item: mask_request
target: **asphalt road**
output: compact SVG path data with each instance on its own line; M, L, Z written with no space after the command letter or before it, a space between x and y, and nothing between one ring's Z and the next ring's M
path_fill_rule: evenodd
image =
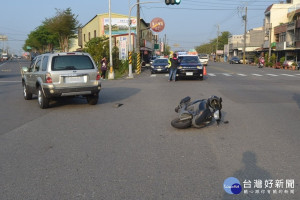
M43 110L38 107L37 99L25 101L22 94L20 67L29 63L17 61L0 64L0 199L115 199L191 199L300 199L299 188L300 173L299 146L300 113L300 71L291 71L271 69L261 69L247 65L232 65L221 63L209 63L207 69L208 73L204 81L194 80L182 80L175 82L168 82L165 74L152 75L146 70L134 79L104 80L98 104L94 106L89 106L83 98L66 98L52 102L51 108ZM193 100L207 98L212 95L222 96L223 100L223 108L224 120L228 120L229 124L214 125L200 129L192 128L184 130L173 129L170 124L171 120L177 116L174 110L182 97L191 96ZM235 177L240 180L242 187L245 180L274 180L271 194L246 194L232 195L225 193L223 186L224 180L229 177ZM286 180L294 180L294 194L277 194L272 193L275 189L275 181L283 179L286 188ZM117 103L124 104L116 108Z

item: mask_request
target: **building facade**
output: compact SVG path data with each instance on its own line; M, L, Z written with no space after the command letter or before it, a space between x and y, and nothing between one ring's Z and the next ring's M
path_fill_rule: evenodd
M127 59L128 55L129 39L129 20L127 15L113 13L111 14L112 30L112 40L113 46L118 46L120 54L119 59ZM78 35L79 33L78 40L78 45L83 49L88 41L90 41L92 38L104 36L109 36L109 16L108 12L103 14L98 14L80 29ZM141 35L140 42L140 52L141 50L143 60L148 58L148 56L151 56L154 47L154 43L153 39L154 37L152 32L149 28L149 24L142 19L140 21L140 31ZM131 48L132 50L136 49L137 31L137 20L135 17L131 17Z
M285 57L285 60L292 60L296 61L300 60L300 0L287 0L284 2L270 5L264 12L265 15L263 27L255 28L247 32L246 39L246 57L250 57L250 58L254 55L259 56L262 52L267 53L270 51L277 56L277 62L281 57ZM229 57L236 56L242 58L243 55L244 37L243 35L233 35L228 39L229 51Z
M260 49L264 41L264 28L262 27L261 27L249 30L246 34L246 46L245 50L246 54L246 58L253 58L257 53L258 49ZM233 35L228 38L229 52L229 56L230 58L234 56L236 56L242 58L243 56L244 39L244 35Z

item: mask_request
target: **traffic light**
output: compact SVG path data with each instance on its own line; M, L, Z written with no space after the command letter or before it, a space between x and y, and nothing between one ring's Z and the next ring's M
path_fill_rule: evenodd
M165 4L167 5L171 5L169 4L174 5L174 4L179 5L181 2L181 0L165 0Z

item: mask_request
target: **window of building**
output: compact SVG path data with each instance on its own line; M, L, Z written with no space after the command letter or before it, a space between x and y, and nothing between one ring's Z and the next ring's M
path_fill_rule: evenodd
M91 35L89 31L88 36L88 40L92 39L91 38Z
M286 33L280 33L279 36L279 42L285 42L286 40Z
M97 37L96 32L96 30L94 30L94 38L96 38Z
M86 42L86 35L84 33L84 42Z

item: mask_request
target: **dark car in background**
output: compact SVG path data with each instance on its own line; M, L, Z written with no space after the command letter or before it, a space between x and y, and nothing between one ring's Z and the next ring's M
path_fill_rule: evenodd
M196 78L202 80L203 80L203 66L200 61L198 56L196 55L186 55L182 56L179 56L180 66L178 67L177 74L178 77L189 77Z
M166 58L159 58L155 59L151 65L151 71L152 75L154 73L162 72L167 73L169 70L169 66L168 59Z
M230 64L240 64L241 62L240 61L241 59L237 57L232 57L229 61Z

